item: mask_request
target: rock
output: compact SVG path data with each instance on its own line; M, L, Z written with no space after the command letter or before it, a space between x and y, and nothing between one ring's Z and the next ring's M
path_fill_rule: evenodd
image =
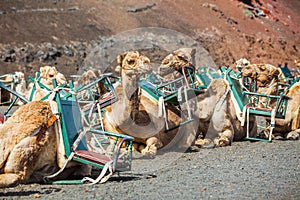
M63 45L62 49L63 49L64 54L70 57L73 57L74 55L74 53L72 49L74 48L70 45Z
M37 52L37 56L40 62L41 61L42 62L47 60L49 56L49 54L48 53L44 53L44 51L40 50Z
M27 54L25 57L25 62L28 63L35 61L34 60L35 54L36 53L32 51L28 53Z

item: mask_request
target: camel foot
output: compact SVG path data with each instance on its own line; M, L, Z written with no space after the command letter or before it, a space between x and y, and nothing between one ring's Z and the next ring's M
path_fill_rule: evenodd
M146 146L145 148L141 150L142 155L147 156L151 156L151 157L156 155L157 153L157 149L155 145L149 145L151 146Z
M270 138L269 137L269 133L265 131L262 131L257 134L257 138L266 139Z
M299 133L295 131L290 131L292 132L288 133L286 138L290 140L298 140L299 138Z
M214 143L217 145L215 146L222 147L231 145L231 141L225 136L221 136L219 137L215 139L214 138Z
M200 150L200 148L198 146L194 145L192 146L190 146L187 151L188 152L199 152Z
M195 145L200 146L202 148L214 148L215 146L215 144L211 141L213 140L209 139L205 138L206 139L199 139L195 141Z

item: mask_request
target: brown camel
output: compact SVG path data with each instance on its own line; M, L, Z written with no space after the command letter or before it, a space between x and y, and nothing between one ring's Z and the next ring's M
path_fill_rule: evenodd
M40 83L41 83L51 90L53 90L52 80L55 79L56 79L58 85L65 84L63 83L67 83L65 76L62 73L58 72L56 68L54 67L49 66L45 66L40 68ZM31 92L32 89L34 84L35 84L36 88L33 95L31 99L30 99L28 95L28 99L33 100L37 101L42 99L44 97L49 93L49 91L45 89L40 87L38 84L34 83L31 83L28 87Z
M159 111L157 103L152 101L144 95L144 92L141 92L138 85L139 78L145 73L151 71L149 58L136 51L131 51L117 57L119 66L120 64L122 84L116 87L116 91L120 100L107 108L104 117L104 124L105 130L112 132L120 133L132 136L135 138L134 143L135 150L139 150L144 155L153 155L157 154L157 150L169 144L177 133L178 129L166 132L166 125L165 118L157 115L158 111ZM167 122L170 126L175 126L181 122L180 112L174 105L166 105L167 115L168 115Z
M299 81L291 86L287 92L286 96L288 96L289 97L285 119L276 119L275 121L274 136L277 136L289 139L295 139L293 140L299 139L300 133L300 79ZM266 136L268 136L269 128L266 131Z
M64 165L66 160L63 147L61 136L58 131L57 123L53 115L52 110L55 106L55 103L37 101L33 101L21 106L13 114L4 124L0 126L0 188L14 186L21 183L43 182L44 177L52 174L58 171ZM63 179L72 173L79 167L78 175L88 175L90 172L90 168L83 167L79 164L75 162L72 162L67 165L68 170L66 170L54 179Z
M300 131L300 83L299 81L294 84L286 91L285 90L285 95L289 97L288 104L286 110L286 114L285 119L275 119L275 127L273 131L275 133L272 135L292 139L299 139ZM279 74L274 72L271 68L262 68L256 65L248 65L241 70L243 76L247 76L258 81L257 85L259 85L258 92L269 95L277 95L278 82L278 78ZM261 136L268 138L270 131L270 127L263 131ZM269 74L268 79L264 78L261 82L261 79L255 79L258 77L266 77L265 74ZM270 119L266 117L268 124L270 124ZM275 103L271 101L271 106Z
M196 97L197 103L193 112L194 117L199 119L199 125L198 129L199 139L196 140L195 144L201 146L225 146L230 145L233 141L240 140L246 137L246 130L247 125L242 126L240 114L241 113L237 112L233 102L233 95L231 95L230 89L226 81L222 79L213 79L211 83L205 93L201 94ZM174 71L178 71L180 69L188 63L179 56L177 54L182 51L187 52L186 50L179 49L168 56L165 59L174 61L171 63L164 64L167 62L163 61L160 67L163 69L170 68ZM250 119L250 129L249 133L251 137L256 136L256 121L255 117L251 116ZM184 65L179 66L178 63L182 63ZM171 64L176 63L175 65Z
M56 136L53 125L47 128L47 121L52 116L52 112L49 103L45 102L31 102L19 108L0 128L0 187L8 187L19 183L32 182L38 182L42 181L43 175L48 175L55 172L58 168L56 162L56 151L57 147Z

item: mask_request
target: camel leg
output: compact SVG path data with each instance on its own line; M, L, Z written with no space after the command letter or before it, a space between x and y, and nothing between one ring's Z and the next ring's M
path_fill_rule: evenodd
M20 175L11 173L6 173L8 174L0 174L0 188L2 188L14 186L18 184L18 182L19 184L21 179Z
M1 174L0 183L1 187L7 187L19 183L23 183L28 181L34 171L36 166L36 162L41 152L40 145L47 139L42 137L42 141L36 136L23 138L19 144L14 147L9 156L5 165L4 174Z

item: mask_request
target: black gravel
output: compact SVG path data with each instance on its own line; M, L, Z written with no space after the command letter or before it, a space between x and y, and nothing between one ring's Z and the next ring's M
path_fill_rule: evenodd
M300 169L299 165L300 141L273 141L272 143L244 141L246 142L235 142L232 146L212 149L202 149L198 152L178 153L173 152L158 156L154 159L135 159L132 172L112 176L107 183L94 185L42 185L38 184L22 185L12 188L0 189L0 199L30 199L34 198L47 199L300 199L300 193L299 189L300 183Z

